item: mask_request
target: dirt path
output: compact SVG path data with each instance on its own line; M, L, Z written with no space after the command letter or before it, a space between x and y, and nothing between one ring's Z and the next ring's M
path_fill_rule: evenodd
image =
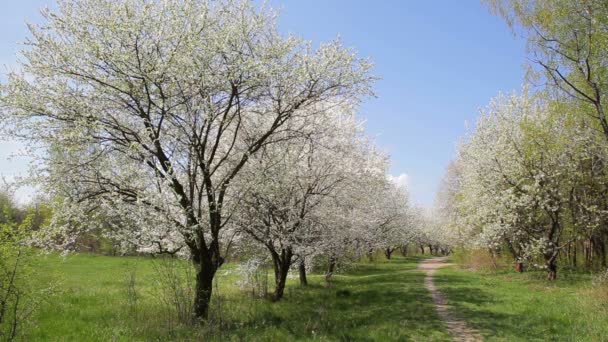
M451 313L446 300L442 293L435 287L433 280L433 275L438 268L453 265L445 262L446 257L438 257L425 260L419 264L418 269L423 271L426 273L425 282L425 286L431 294L438 314L447 327L449 333L452 337L454 341L483 341L482 336L475 330L467 326L466 322L457 318Z

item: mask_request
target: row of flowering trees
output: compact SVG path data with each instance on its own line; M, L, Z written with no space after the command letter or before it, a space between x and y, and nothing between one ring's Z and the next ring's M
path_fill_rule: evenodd
M207 318L214 276L231 251L254 241L271 255L276 279L275 300L281 299L290 267L323 254L334 265L338 260L380 249L388 256L415 237L416 213L408 203L407 191L387 179L387 159L366 137L354 113L360 101L371 94L371 63L335 41L314 48L310 42L277 32L275 12L247 1L173 0L62 0L55 11L45 11L42 25L32 25L19 70L11 73L1 89L2 122L3 134L25 141L36 154L34 179L53 200L54 214L50 228L41 232L40 243L70 250L83 232L99 231L126 247L149 253L178 255L189 258L195 266L196 287L193 313L200 319Z
M525 32L535 66L531 65L530 74L535 81L544 80L545 87L525 87L520 94L498 96L482 111L476 126L461 142L457 157L448 169L438 198L439 216L448 229L451 242L473 248L487 248L494 253L508 253L516 260L518 271L523 270L524 262L546 268L550 280L556 279L558 262L575 267L606 268L608 241L608 143L608 116L604 109L608 87L606 56L608 29L606 22L608 11L605 1L494 0L489 2L492 8L507 20L516 33Z
M551 280L556 278L558 257L562 255L571 263L576 264L577 251L583 249L588 263L595 259L601 266L606 267L606 241L608 210L605 194L608 189L605 169L607 153L605 143L591 122L574 117L559 104L548 100L544 95L524 93L520 95L500 96L483 112L474 131L462 142L457 159L451 167L445 182L453 186L445 189L443 209L460 240L470 242L475 246L511 253L519 263L536 261L541 258Z

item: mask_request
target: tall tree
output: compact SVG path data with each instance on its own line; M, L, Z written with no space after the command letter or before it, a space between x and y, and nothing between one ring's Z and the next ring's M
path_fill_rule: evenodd
M49 152L50 158L41 164L50 188L64 198L59 230L72 235L76 221L85 221L92 210L100 210L128 218L134 224L122 230L130 234L130 240L157 252L187 252L196 268L195 316L201 320L207 317L214 275L224 261L221 245L222 234L234 208L230 199L239 195L231 187L252 156L266 146L306 132L307 118L324 114L327 102L356 104L360 98L370 93L370 64L336 42L322 45L315 51L309 43L294 37L284 37L277 32L274 13L266 8L257 9L250 1L228 0L59 0L57 12L45 11L43 25L30 25L31 37L26 42L20 71L9 74L9 81L1 87L2 121L15 136L29 139L35 145Z
M475 130L465 141L459 151L460 182L451 217L458 222L453 226L466 226L461 236L480 247L498 251L507 248L518 261L542 259L550 280L554 280L557 275L558 257L569 245L582 237L598 236L597 233L606 223L605 197L601 194L606 187L605 173L596 169L595 161L602 155L603 136L578 115L563 111L565 107L540 93L532 95L525 92L520 96L500 96L482 113Z
M548 84L568 96L581 102L582 106L578 111L594 118L608 140L608 61L605 57L605 52L608 48L608 2L600 0L485 0L494 12L503 17L515 32L521 32L527 37L532 60L544 71Z
M239 229L266 247L272 258L275 275L275 289L273 300L278 300L282 298L288 272L293 263L315 254L322 240L328 235L326 230L337 229L326 224L327 220L321 207L328 205L332 197L349 186L356 186L358 177L366 165L362 147L361 126L348 109L336 107L328 117L315 123L318 127L313 133L299 139L291 139L287 142L267 146L252 158L252 165L256 166L241 178L243 193L235 223L239 225Z

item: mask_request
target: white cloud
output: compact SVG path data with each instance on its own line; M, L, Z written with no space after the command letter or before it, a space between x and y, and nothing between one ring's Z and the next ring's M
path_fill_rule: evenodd
M400 187L409 188L409 183L410 179L408 175L404 173L402 173L397 176L390 175L390 174L387 176L388 180Z

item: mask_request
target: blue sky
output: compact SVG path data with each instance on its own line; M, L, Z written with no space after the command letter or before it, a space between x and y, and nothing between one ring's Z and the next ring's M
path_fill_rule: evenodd
M474 123L478 110L500 91L509 92L520 87L523 81L523 64L525 60L525 45L522 40L514 37L502 20L491 15L478 0L439 0L433 1L385 0L381 1L343 0L269 0L273 7L281 9L279 23L281 30L318 42L334 39L338 34L347 46L355 48L361 56L371 58L375 65L375 74L382 78L375 86L376 98L366 101L361 108L361 115L367 119L367 128L380 147L391 155L392 162L391 173L396 176L406 173L413 201L426 206L431 206L444 169L454 154L457 141L465 133L465 122ZM0 64L4 67L14 65L19 42L27 35L26 21L35 22L41 19L37 9L53 4L52 0L22 0L3 3L0 15ZM18 144L0 142L0 175L12 177L26 171L26 161L22 159L7 160L8 156L19 148Z

